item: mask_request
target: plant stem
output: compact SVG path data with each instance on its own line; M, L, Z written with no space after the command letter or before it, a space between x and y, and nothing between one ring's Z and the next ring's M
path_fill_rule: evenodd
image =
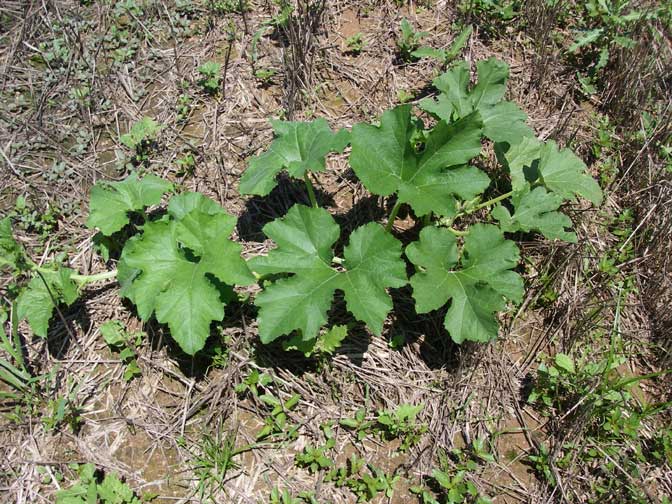
M398 199L393 208L391 212L386 226L385 229L386 232L390 232L391 230L399 210L401 205L401 201Z
M82 286L89 283L94 282L101 281L117 277L118 270L113 270L91 275L72 274L70 277L71 280L78 282ZM50 269L37 266L33 269L42 273L52 273L55 271Z
M316 198L313 186L309 178L307 170L304 174L304 180L311 205L314 208L318 208L318 204Z
M479 210L493 205L509 197L513 194L513 190L503 194L497 197L480 204L471 209L470 209L468 213L472 213Z
M101 281L117 277L118 270L114 270L108 271L101 273L90 275L86 275L74 274L70 276L71 279L82 284L82 285L93 282Z
M465 236L469 234L469 231L462 231L452 228L454 227L448 226L447 228L450 232L459 237L461 236Z
M430 213L424 215L422 219L423 228L431 224L432 220L432 212L428 212Z

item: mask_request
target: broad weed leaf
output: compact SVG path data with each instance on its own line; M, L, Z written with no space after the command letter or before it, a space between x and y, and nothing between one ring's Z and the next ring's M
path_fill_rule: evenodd
M342 152L350 140L350 133L346 130L332 131L325 119L321 118L311 122L299 122L271 121L276 137L267 151L251 160L240 181L240 194L253 194L263 196L268 195L277 184L276 177L282 170L287 170L290 176L301 179L307 171L318 172L325 170L325 157L332 152Z
M128 213L141 211L148 206L160 203L162 195L174 188L171 183L153 175L146 175L140 180L136 173L132 173L124 181L116 182L100 181L92 187L90 194L90 213L86 225L90 228L98 228L105 236L109 236L123 228L129 221Z
M496 226L484 224L474 224L465 238L461 253L458 254L457 238L446 228L427 227L422 230L419 241L409 244L405 254L416 267L416 272L410 280L418 313L425 313L439 308L451 301L444 323L453 340L458 343L468 340L486 342L496 338L498 331L497 312L505 308L505 299L520 303L523 295L523 283L521 277L511 270L518 264L519 252L514 242L504 239L503 233Z
M284 350L295 350L301 352L307 357L312 355L321 353L332 354L341 346L343 340L347 337L348 331L347 325L336 325L320 334L316 339L308 340L303 339L301 335L297 335L284 342L282 346Z
M63 304L70 306L78 297L78 289L74 281L69 278L75 273L72 269L60 266L55 271L44 271L40 273L35 273L25 289L21 293L17 299L17 315L20 320L26 319L35 335L46 338L50 319L57 304Z
M202 349L209 334L210 322L222 320L224 316L224 299L230 294L230 285L251 285L255 280L240 255L241 246L228 239L235 226L237 220L219 208L207 203L205 196L183 195L170 207L168 217L145 225L142 234L134 237L127 242L120 259L118 278L122 287L121 294L135 303L141 318L146 321L153 313L159 322L168 324L172 336L186 354L193 355ZM194 208L185 213L190 206Z
M478 169L464 165L480 153L482 124L478 113L471 114L457 122L449 125L443 121L439 122L427 136L423 150L418 153L413 142L417 131L411 112L411 105L403 105L383 113L380 126L356 124L353 129L350 163L356 174L369 191L375 194L385 196L398 192L399 201L410 204L418 217L432 212L444 216L455 216L455 195L467 201L481 193L489 184L489 178Z
M561 195L547 192L544 187L536 187L531 191L528 184L526 191L513 194L512 201L515 211L512 216L508 209L499 205L492 210L493 217L499 221L501 230L508 232L525 231L523 232L537 231L541 233L548 239L558 239L573 243L577 241L576 233L566 230L572 228L572 220L566 215L557 211L565 199Z
M288 273L292 276L278 280L265 288L254 300L260 310L258 318L260 338L264 344L300 329L303 340L315 339L324 324L336 290L344 291L347 308L357 319L365 323L377 335L381 334L383 323L393 304L385 289L392 287L397 288L407 284L404 262L401 258L401 243L374 223L367 224L353 231L344 252L343 270L332 267L333 247L339 236L339 226L325 209L294 205L285 216L264 226L264 233L276 243L278 247L265 256L250 260L250 268L260 274Z

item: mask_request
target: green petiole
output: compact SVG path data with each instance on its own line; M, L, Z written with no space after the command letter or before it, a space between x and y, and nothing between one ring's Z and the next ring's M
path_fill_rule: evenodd
M304 172L304 180L311 205L314 208L318 208L318 204L316 198L313 186L308 176L308 172Z
M118 270L113 270L91 275L71 274L70 279L78 283L82 286L87 285L85 284L111 279L117 276ZM44 273L53 273L53 270L33 265L32 269L39 272Z
M400 200L398 199L393 208L390 214L387 224L385 228L385 231L389 233L391 230L401 205L402 204Z

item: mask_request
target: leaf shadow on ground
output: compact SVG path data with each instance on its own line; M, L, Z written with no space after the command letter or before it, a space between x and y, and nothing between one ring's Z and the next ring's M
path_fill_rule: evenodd
M318 372L323 362L329 361L338 355L345 355L355 366L362 366L364 355L371 341L371 336L364 324L355 320L347 310L343 293L337 289L330 309L327 314L327 321L322 328L329 328L338 325L348 325L348 335L341 346L337 349L333 355L314 355L307 358L302 352L291 350L284 350L282 342L287 340L290 336L285 336L269 344L264 344L256 337L253 343L256 364L263 367L286 370L299 377L308 372Z
M84 294L77 299L71 306L67 307L60 305L53 313L47 335L46 344L46 348L50 356L57 359L65 359L69 351L72 346L80 346L79 341L73 341L73 337L77 333L75 326L79 328L81 334L87 334L90 329L93 322L87 307L86 301L103 295L112 288L112 284L92 289L87 289Z
M460 367L462 359L473 351L474 346L469 344L457 345L451 338L444 326L444 319L448 309L448 305L426 314L417 314L412 296L412 288L408 285L400 289L392 289L390 292L394 306L393 311L396 315L383 335L391 341L398 341L398 351L405 346L418 345L420 359L431 369L444 369L450 372Z
M205 378L214 359L219 351L226 352L227 347L222 329L233 327L246 327L249 321L256 319L256 307L250 303L239 301L232 287L210 278L219 290L220 294L220 299L225 305L224 320L210 324L210 333L202 350L198 352L193 356L186 354L172 336L168 325L159 323L153 314L149 321L144 322L144 330L147 342L152 352L158 352L165 349L167 356L177 365L184 376L199 381ZM135 317L140 319L135 306L129 299L123 299L122 304Z
M285 215L290 208L296 204L310 205L305 185L302 181L294 180L282 173L278 178L278 185L266 196L253 196L245 204L245 209L238 219L236 231L241 240L263 242L266 238L262 230L265 224ZM326 192L315 186L315 194L318 204L322 207L334 205L333 198Z
M387 210L381 205L378 196L368 195L356 201L346 213L332 215L341 228L340 238L335 247L337 255L341 253L343 248L348 242L350 234L357 228L368 223L380 221L383 217L389 213L389 209Z

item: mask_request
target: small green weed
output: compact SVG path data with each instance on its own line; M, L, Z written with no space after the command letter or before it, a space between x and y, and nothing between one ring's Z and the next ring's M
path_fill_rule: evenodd
M272 408L271 412L264 420L265 425L257 434L256 439L260 440L269 438L275 441L290 440L297 439L299 426L288 421L288 413L297 406L301 398L299 394L295 394L286 401L282 401L271 393L267 393L258 396L259 401Z
M438 60L442 66L446 66L454 60L455 60L467 43L472 32L472 27L467 25L455 39L448 49L437 49L427 46L422 46L411 52L411 56L415 58L424 58L426 57Z
M422 31L416 32L406 18L401 20L400 29L400 36L397 40L397 46L399 50L399 55L402 61L409 62L414 59L413 52L417 50L422 39L426 37L430 33Z
M298 497L294 497L288 489L280 489L276 486L271 491L269 498L269 504L318 504L313 492L309 492L305 491L298 494Z
M345 44L346 42L347 53L357 56L362 52L366 44L363 38L363 34L360 32L346 38Z
M183 155L175 160L175 164L177 165L178 169L176 175L184 177L193 175L196 165L196 157L194 152L188 152Z
M367 414L366 409L360 408L355 413L354 418L341 419L339 422L342 426L355 431L356 437L359 442L364 440L371 430L375 423L373 420L367 419Z
M399 450L405 452L420 441L421 436L427 431L427 426L416 422L417 414L423 409L424 405L420 404L416 406L409 404L402 404L395 410L385 410L378 413L375 427L384 439L401 439Z
M390 500L394 495L394 487L401 477L399 474L394 473L390 474L386 473L383 469L376 467L371 464L366 464L368 472L360 472L359 477L350 479L346 484L357 497L357 502L369 501L381 493Z
M264 86L268 86L273 82L273 78L278 74L274 69L266 68L259 68L255 70L254 75L261 83Z
M477 471L481 462L494 462L494 457L484 449L485 440L480 438L474 440L470 450L452 449L449 455L444 452L439 451L439 462L440 468L433 470L430 477L424 479L424 484L414 486L409 489L417 496L422 504L491 504L489 497L480 494L477 488L468 478L469 473Z
M177 113L177 123L184 123L188 120L192 110L193 104L193 100L191 96L187 93L183 93L178 96L176 105Z
M594 348L577 358L561 353L539 365L536 380L528 400L545 415L554 419L560 419L557 428L566 430L579 428L580 440L566 439L562 446L556 446L552 452L546 445L540 444L535 452L527 456L530 465L551 485L555 487L557 478L554 471L577 470L577 465L591 469L591 478L587 481L589 496L586 502L599 502L603 495L618 496L628 502L648 502L644 492L637 485L641 471L639 465L660 463L660 454L665 452L665 436L658 443L648 441L641 434L645 421L670 408L670 404L648 404L633 395L632 388L642 380L655 378L665 372L630 377L622 376L619 370L626 361L618 339L613 336L609 351L604 358L595 359Z
M347 485L349 481L357 476L362 468L366 465L366 460L360 457L354 452L347 461L345 466L341 466L333 469L325 475L325 481L333 482L334 485L338 487L342 487Z
M57 229L59 213L56 208L49 206L44 210L39 209L34 205L29 203L28 199L23 196L19 196L16 200L15 205L13 210L9 212L8 216L17 226L25 231L37 234L41 240L45 240Z
M237 431L226 432L223 436L221 426L217 430L215 437L205 433L200 439L196 451L192 453L191 465L198 480L197 491L201 503L206 497L214 501L213 494L221 488L225 481L228 471L239 468L234 460L235 456L250 448L236 449Z
M247 0L209 0L208 6L213 13L221 15L226 14L232 14L234 13L241 14L250 10L249 4Z
M77 403L77 395L79 387L69 383L67 395L59 397L48 401L47 407L47 411L42 417L42 423L47 430L54 432L63 427L68 426L73 433L78 433L83 423L83 419L81 415L82 411L81 407Z
M207 94L213 95L218 93L220 88L221 76L220 76L222 65L219 63L212 61L207 61L198 67L198 72L202 77L198 82L199 84Z
M56 504L89 504L93 503L108 504L140 504L153 500L154 495L146 495L139 499L135 492L114 473L102 475L98 472L93 464L75 465L71 467L77 472L78 482L66 489L56 492Z
M148 163L150 154L156 147L156 141L158 133L164 128L153 119L145 116L139 121L133 124L129 131L121 136L120 140L123 145L134 151L134 155L131 161L132 165L136 166Z
M120 354L119 356L126 366L123 375L124 380L128 382L142 374L137 362L137 357L136 348L142 344L144 333L140 332L133 334L128 333L121 322L117 321L108 321L100 326L101 334L111 350Z

